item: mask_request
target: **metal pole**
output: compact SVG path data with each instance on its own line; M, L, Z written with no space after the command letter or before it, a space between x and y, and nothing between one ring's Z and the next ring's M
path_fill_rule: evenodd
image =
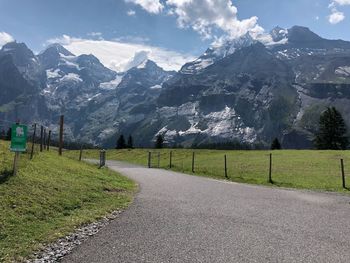
M34 151L35 140L36 132L36 128L37 124L35 122L34 126L34 130L32 140L32 145L30 158L31 160L33 159Z
M17 174L18 169L18 165L20 154L19 152L15 152L14 162L13 169L13 176L16 176Z
M345 173L344 168L344 162L342 158L341 160L341 166L342 180L342 185L345 190L346 188Z

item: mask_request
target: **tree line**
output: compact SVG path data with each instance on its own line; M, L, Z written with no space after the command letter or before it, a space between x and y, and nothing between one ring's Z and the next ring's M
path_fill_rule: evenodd
M346 124L340 112L334 107L327 107L326 110L321 113L318 125L318 129L313 139L313 143L315 148L319 150L345 150L348 148L349 144L348 132ZM271 144L271 150L275 150L282 149L282 145L276 137Z
M344 120L340 112L334 107L328 107L325 111L321 113L319 121L318 130L314 136L313 143L316 149L323 150L344 150L348 148L349 144L348 131ZM267 149L266 145L259 143L252 144L238 141L239 140L232 140L234 141L209 143L203 144L192 144L191 148L198 149L235 150L258 150ZM133 138L130 134L126 143L124 135L120 135L117 141L116 149L124 149L128 148L130 149L134 148L133 142ZM164 136L158 133L153 148L160 149L164 147ZM274 138L271 143L270 148L272 150L278 150L282 149L282 145L278 138Z
M133 138L130 134L126 142L124 135L122 134L118 137L116 145L116 149L133 149L134 147ZM160 149L164 147L164 139L162 135L157 135L156 140L154 146L155 148Z

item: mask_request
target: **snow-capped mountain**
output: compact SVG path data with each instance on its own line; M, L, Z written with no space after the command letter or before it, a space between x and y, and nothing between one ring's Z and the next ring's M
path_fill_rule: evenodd
M126 72L115 72L103 66L96 57L89 55L76 56L60 45L52 45L38 55L33 54L24 44L12 43L5 45L0 52L0 118L11 120L19 118L27 122L35 120L49 124L56 123L60 114L66 115L66 137L73 139L114 147L116 135L121 133L134 135L136 145L151 146L156 135L161 133L169 144L178 143L189 146L193 144L236 139L245 142L259 142L268 144L272 138L277 137L283 141L284 147L310 147L313 134L321 111L327 106L336 106L343 114L347 123L350 124L350 42L339 40L326 40L304 27L295 26L289 29L277 27L267 34L253 36L247 34L240 38L213 45L198 59L183 66L179 72L166 72L142 54L138 54L130 63L131 69Z
M92 55L86 55L76 56L59 44L52 45L36 56L22 43L13 42L4 46L0 52L0 88L2 92L1 105L4 109L0 115L8 119L20 119L26 122L36 120L47 125L56 123L59 115L64 113L66 122L66 136L70 139L83 139L92 143L100 142L110 135L109 131L116 133L114 121L119 121L120 113L133 116L129 111L133 110L133 106L137 106L143 102L155 99L159 94L163 83L175 73L165 71L149 60L142 61L135 67L124 73L117 73L103 66L97 58ZM36 114L27 114L27 109L33 101L31 95L39 101L34 104ZM57 129L54 124L51 129ZM11 76L7 75L10 70ZM146 101L142 99L148 97Z
M237 39L226 41L223 43L218 43L207 49L205 53L196 60L192 62L187 63L181 68L180 73L185 74L195 74L200 72L217 61L223 58L232 54L237 50L241 48L247 47L257 42L255 41L248 32L247 34Z
M327 106L334 105L345 115L346 121L350 125L350 99L348 91L350 87L349 67L350 63L350 42L339 40L326 40L306 28L296 26L290 29L275 28L268 35L249 41L240 41L241 45L236 45L229 42L207 52L196 61L185 65L178 75L167 83L158 100L158 112L166 116L159 127L158 132L163 134L170 141L178 140L189 145L193 143L199 144L210 138L214 140L220 140L237 139L241 141L252 142L257 141L269 143L274 136L282 139L286 147L311 147L312 133L315 131L320 113ZM196 67L200 63L209 58L210 63L201 67ZM217 57L211 54L221 54Z

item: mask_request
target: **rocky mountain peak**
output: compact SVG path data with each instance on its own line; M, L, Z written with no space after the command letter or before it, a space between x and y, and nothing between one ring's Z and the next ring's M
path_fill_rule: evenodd
M48 69L52 68L57 67L61 60L65 57L74 57L74 54L73 54L63 47L62 45L58 44L52 44L39 54L38 57L40 61L43 68Z
M270 31L270 34L274 42L279 42L284 39L288 36L288 30L285 29L278 26L274 28Z
M309 28L300 26L293 26L292 28L288 29L288 38L290 42L294 42L298 43L303 42L308 42L319 41L323 39L315 33L310 30Z
M17 67L25 67L29 64L36 62L36 57L32 51L27 47L25 43L11 42L6 44L5 44L0 51L0 55L11 55Z
M66 56L74 56L74 54L69 51L60 44L56 43L47 47L44 51L40 53L40 55L55 54Z

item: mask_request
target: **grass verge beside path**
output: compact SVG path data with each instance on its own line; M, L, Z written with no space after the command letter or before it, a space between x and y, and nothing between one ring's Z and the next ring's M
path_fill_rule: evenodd
M66 157L58 157L57 152L46 152L36 155L32 161L28 161L28 155L21 154L19 173L15 177L10 175L13 158L13 154L9 152L7 143L0 140L0 262L20 261L29 256L36 250L41 248L44 243L51 242L72 232L74 228L86 223L91 223L115 210L124 208L131 202L133 193L136 185L130 180L118 174L107 169L97 169L97 166L75 161Z
M343 158L345 165L345 172L350 171L350 151L324 151L302 150L260 151L228 151L208 150L166 149L158 150L135 149L131 150L107 150L107 160L119 160L147 166L148 162L148 152L152 151L152 167L158 167L158 151L160 154L160 168L169 169L169 165L170 151L172 151L172 170L192 174L192 153L195 152L195 175L204 176L221 179L225 179L224 166L224 155L227 155L227 167L228 179L232 181L239 182L263 185L272 185L268 183L269 163L269 154L272 153L272 177L274 186L318 190L332 191L348 193L348 190L342 189L342 183L340 165L340 159ZM83 152L83 158L99 158L99 152L96 150L87 150ZM79 151L72 151L67 154L73 158L78 158ZM350 187L350 180L348 184Z

